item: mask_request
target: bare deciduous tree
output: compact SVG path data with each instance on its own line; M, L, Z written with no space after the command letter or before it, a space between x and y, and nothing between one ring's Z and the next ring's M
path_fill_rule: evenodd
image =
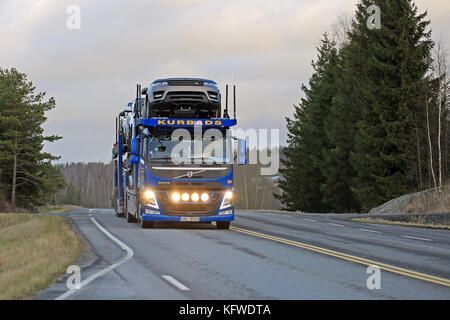
M448 75L450 69L447 60L448 53L443 42L442 37L437 43L434 50L434 61L433 70L434 78L437 79L438 85L437 84L438 104L438 132L437 137L438 159L439 164L438 169L438 175L439 187L441 187L443 183L442 178L443 174L442 155L442 144L441 140L442 134L442 121L444 110L448 108L449 102L450 82L450 78Z
M332 24L331 29L331 38L334 43L336 43L337 47L340 49L347 44L349 40L348 35L349 30L350 32L352 21L352 16L345 12L341 12L343 13L339 14L335 22Z

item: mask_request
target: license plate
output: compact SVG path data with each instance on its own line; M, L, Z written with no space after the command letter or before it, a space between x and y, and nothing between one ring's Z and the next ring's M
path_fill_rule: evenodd
M181 221L188 222L198 222L200 221L200 217L181 217Z

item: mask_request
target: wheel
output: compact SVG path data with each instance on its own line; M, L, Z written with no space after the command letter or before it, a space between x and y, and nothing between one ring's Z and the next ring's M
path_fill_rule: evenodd
M121 210L116 208L115 215L118 217L123 217L126 215L124 215L122 210L122 213L119 213L120 211Z
M219 230L228 230L230 226L230 221L217 221L216 223L218 231Z
M146 229L147 228L153 228L154 226L154 222L152 221L148 221L142 220L142 217L140 220L140 224L142 228Z
M134 215L131 215L131 214L127 212L126 214L127 218L127 222L130 223L136 223L137 221Z

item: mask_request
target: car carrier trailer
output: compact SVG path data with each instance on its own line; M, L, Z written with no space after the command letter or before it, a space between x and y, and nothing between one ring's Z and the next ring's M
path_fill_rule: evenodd
M235 163L242 165L247 164L245 140L234 138L229 130L237 124L236 116L236 104L234 98L234 119L229 118L228 105L228 85L227 89L226 107L221 115L221 95L216 83L212 80L188 78L173 78L155 80L149 88L141 89L141 85L137 86L136 98L116 118L116 139L113 150L114 172L114 195L115 211L118 216L125 216L129 223L140 223L143 228L151 228L159 221L210 223L215 222L218 229L228 229L234 218L234 200L236 191L233 187L233 170Z

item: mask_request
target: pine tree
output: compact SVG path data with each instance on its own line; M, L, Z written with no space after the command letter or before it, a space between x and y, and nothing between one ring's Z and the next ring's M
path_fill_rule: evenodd
M42 124L46 121L45 112L55 108L55 102L53 98L43 102L46 93L34 93L35 89L25 74L19 73L14 67L10 70L4 70L0 68L0 125L1 129L0 144L0 166L1 170L0 183L7 187L6 194L8 194L13 210L18 206L31 209L42 202L43 197L42 193L49 190L54 191L50 187L54 182L56 171L51 168L51 161L59 158L42 151L44 141L52 142L62 138L57 136L43 136Z

